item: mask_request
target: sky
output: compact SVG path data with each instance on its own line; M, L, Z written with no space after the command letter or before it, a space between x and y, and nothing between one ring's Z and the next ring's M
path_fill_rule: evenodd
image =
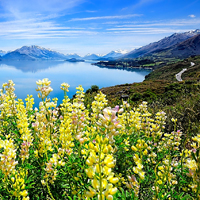
M186 32L191 30L200 29L200 0L0 0L0 50L9 51L14 50L23 46L37 45L45 48L49 48L64 54L75 53L83 56L89 53L102 54L106 54L113 50L125 50L129 51L159 40L174 33Z

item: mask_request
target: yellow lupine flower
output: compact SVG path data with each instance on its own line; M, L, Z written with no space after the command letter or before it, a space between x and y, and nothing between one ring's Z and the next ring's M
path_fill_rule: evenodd
M85 171L87 175L89 178L93 178L95 174L94 168L92 167L89 168L85 170Z
M103 153L107 154L109 150L107 146L105 148L104 146Z
M105 162L106 166L111 168L115 166L115 164L113 160L113 156L111 155L107 155L105 159L104 160L104 164Z
M113 189L112 187L109 191L110 194L113 195L117 192L117 188L115 186Z
M91 181L93 188L98 189L99 189L100 185L99 181L95 178L96 179L94 179Z
M108 180L104 178L102 181L102 187L105 189L106 188L108 183L107 181Z
M87 165L92 166L93 164L94 163L90 161L92 160L87 159L86 162Z
M84 149L82 149L81 152L81 154L84 154L82 155L86 154L86 150Z
M135 146L131 146L131 148L133 151L137 151L137 148Z
M100 173L100 171L99 164L96 164L94 168L97 170L94 170L98 173Z
M26 197L28 194L27 190L22 190L24 191L20 192L20 195L24 197Z
M29 200L29 197L23 197L22 200Z
M74 177L74 178L77 182L79 179L78 177Z
M90 191L91 192L87 191L86 191L85 195L87 196L85 197L94 198L92 197L96 194L94 193Z
M145 173L146 172L140 171L138 174L142 180L146 177L145 176L144 177Z
M113 177L109 179L110 182L114 184L115 184L120 180L116 177Z
M138 168L134 167L133 168L134 173L138 174L139 170L138 172Z
M137 163L137 167L140 171L143 167L144 166L140 163Z
M107 198L107 200L113 200L113 196L111 195L109 195L105 198Z
M103 169L103 173L108 176L111 172L111 168L110 168L106 166L104 166Z
M112 168L115 167L115 163L113 162L108 162L110 163L106 163L107 167L108 167Z
M91 142L89 142L89 147L90 149L94 149L94 144Z
M143 155L147 155L148 153L147 149L145 149L143 153Z

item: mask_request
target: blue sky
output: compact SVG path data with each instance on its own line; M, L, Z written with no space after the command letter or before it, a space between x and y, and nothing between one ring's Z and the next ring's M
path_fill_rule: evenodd
M70 53L76 53L83 55L90 53L104 54L114 50L120 49L129 51L133 49L159 40L176 32L183 32L200 28L200 0L0 0L0 50L14 50L25 45L37 45L55 50L65 54Z

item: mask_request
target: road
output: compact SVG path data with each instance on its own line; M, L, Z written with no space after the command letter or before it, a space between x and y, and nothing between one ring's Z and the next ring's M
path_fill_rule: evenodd
M176 78L178 81L182 81L181 74L182 76L182 72L183 74L187 69L186 68L184 69L180 72L177 74L176 73ZM191 62L191 67L195 65L195 63Z
M176 73L176 78L178 81L182 81L181 74L182 76L182 72L183 74L187 69L186 68L184 69L180 72L177 74Z

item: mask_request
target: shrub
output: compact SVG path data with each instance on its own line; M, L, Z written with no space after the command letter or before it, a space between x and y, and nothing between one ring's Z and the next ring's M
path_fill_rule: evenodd
M90 88L86 90L86 94L91 93L89 94L96 92L98 92L99 88L97 85L92 85L91 88Z
M138 101L142 99L142 94L139 93L135 93L130 97L131 101Z

